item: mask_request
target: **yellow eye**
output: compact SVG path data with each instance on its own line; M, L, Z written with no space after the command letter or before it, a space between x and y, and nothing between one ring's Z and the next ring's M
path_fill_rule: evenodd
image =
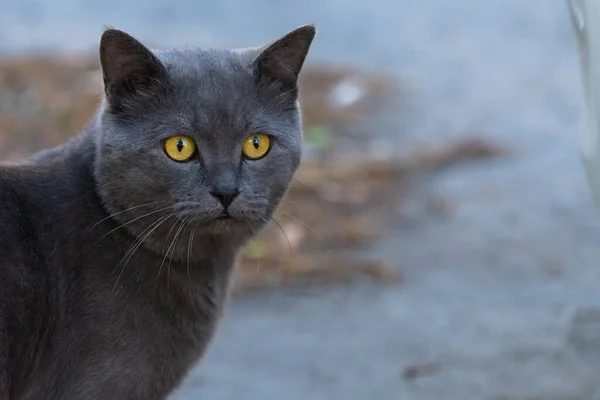
M196 150L196 145L193 139L186 136L172 136L165 140L164 144L164 148L167 155L172 159L176 161L187 161L195 154Z
M243 144L243 154L246 158L254 160L259 159L266 155L270 147L270 140L269 136L262 134L255 134L257 135L252 135L246 138Z

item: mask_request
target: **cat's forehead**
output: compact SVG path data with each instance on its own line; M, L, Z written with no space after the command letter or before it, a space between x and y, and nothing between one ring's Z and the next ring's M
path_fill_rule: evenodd
M252 78L251 55L247 52L224 49L184 49L182 50L173 50L161 51L156 53L159 58L165 65L175 83L182 83L188 86L198 84L203 86L218 85L240 85L243 83L250 83Z
M170 76L170 85L175 89L169 98L170 110L177 110L178 118L185 121L185 125L194 131L205 132L215 131L237 133L245 133L249 126L260 121L262 110L268 108L269 99L258 94L252 66L252 54L227 50L191 50L173 50L154 52L165 66Z
M240 53L230 50L199 50L192 49L188 50L171 50L157 54L166 67L170 77L171 84L175 89L176 95L173 100L181 111L185 110L198 116L218 113L222 115L231 114L228 118L240 119L246 114L256 112L259 104L269 99L258 100L255 81L251 61L247 53Z

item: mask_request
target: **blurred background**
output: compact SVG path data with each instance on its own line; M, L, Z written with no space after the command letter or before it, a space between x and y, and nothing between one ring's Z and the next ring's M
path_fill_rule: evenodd
M301 102L305 112L305 158L274 225L247 247L241 261L230 306L203 364L193 371L174 399L250 399L581 400L600 399L600 212L593 202L578 155L579 108L582 102L578 60L566 4L563 0L308 0L300 1L80 0L0 0L0 159L18 160L41 148L57 145L81 130L92 115L102 86L96 48L104 25L125 30L151 47L245 47L266 43L305 23L315 23L319 31L302 76Z

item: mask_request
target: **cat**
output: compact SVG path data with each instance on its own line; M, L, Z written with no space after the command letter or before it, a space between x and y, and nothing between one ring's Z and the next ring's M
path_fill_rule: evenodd
M166 399L202 357L213 336L227 299L228 286L237 255L242 246L266 225L285 194L301 159L302 127L298 96L298 78L316 32L314 25L305 25L262 47L242 49L151 50L126 32L110 28L102 33L99 52L104 82L103 98L97 112L82 134L57 148L41 151L22 163L0 166L0 400L134 399Z

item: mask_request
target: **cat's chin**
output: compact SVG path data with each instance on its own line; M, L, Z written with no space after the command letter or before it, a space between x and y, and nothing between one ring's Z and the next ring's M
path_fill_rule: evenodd
M197 229L205 233L216 235L247 235L259 229L257 221L253 221L246 219L233 217L228 215L221 215L209 220L199 221L194 224Z

